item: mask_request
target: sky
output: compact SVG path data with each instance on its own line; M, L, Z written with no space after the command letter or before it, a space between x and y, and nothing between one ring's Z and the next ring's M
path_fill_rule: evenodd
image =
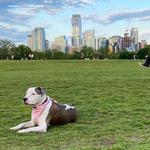
M123 36L125 30L129 30L133 27L137 27L139 31L139 40L147 40L148 43L150 43L150 0L0 0L0 39L8 39L18 44L23 44L27 43L28 36L34 28L39 27L44 27L46 34L46 40L53 41L55 37L63 35L70 37L72 32L71 18L73 14L80 14L82 18L82 30L85 31L91 29L95 29L96 36L101 36L110 37L114 35L118 35Z

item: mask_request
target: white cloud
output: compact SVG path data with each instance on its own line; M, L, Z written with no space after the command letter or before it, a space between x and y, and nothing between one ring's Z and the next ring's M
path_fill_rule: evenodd
M14 5L8 6L10 7L6 10L9 12L15 15L23 16L22 15L28 16L32 16L37 12L44 8L44 5L30 5L32 4L28 5L26 4L22 6L18 5Z
M0 22L0 28L4 30L14 30L21 33L25 32L30 31L30 28L26 26L24 26L13 24L12 23Z
M126 11L122 12L122 11L117 13L111 14L105 17L102 17L96 14L87 16L83 16L83 19L92 21L96 23L105 24L109 24L113 23L117 21L131 19L135 19L139 18L144 21L143 17L144 19L145 17L148 18L150 17L150 9L144 9L146 10L130 11Z

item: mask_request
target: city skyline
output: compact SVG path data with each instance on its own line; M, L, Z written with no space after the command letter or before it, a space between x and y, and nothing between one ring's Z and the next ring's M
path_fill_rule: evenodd
M73 14L80 14L82 18L82 28L83 32L90 29L95 29L95 35L105 36L106 37L110 37L114 35L118 35L123 36L125 30L133 27L137 27L139 31L139 40L147 40L148 43L150 43L150 31L149 27L150 19L150 2L147 0L139 1L135 0L123 2L120 0L64 0L63 2L59 0L39 0L38 2L34 2L30 0L28 0L25 2L17 0L0 0L0 8L1 12L0 21L0 34L1 38L6 38L11 40L17 43L27 43L27 36L31 31L33 29L40 26L45 28L46 36L46 40L53 41L57 37L61 35L65 35L70 36L72 35L72 28L70 20Z

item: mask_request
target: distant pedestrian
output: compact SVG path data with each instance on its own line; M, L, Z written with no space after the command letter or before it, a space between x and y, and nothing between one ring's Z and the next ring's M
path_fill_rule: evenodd
M136 55L132 56L134 57L134 60L136 60Z

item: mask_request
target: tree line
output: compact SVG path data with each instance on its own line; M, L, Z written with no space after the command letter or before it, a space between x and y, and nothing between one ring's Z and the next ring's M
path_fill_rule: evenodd
M19 60L24 59L22 60L31 59L40 60L59 59L103 59L107 58L112 59L144 59L146 55L150 55L150 45L148 45L144 48L139 50L139 51L134 52L130 52L126 50L122 50L121 52L115 53L110 53L108 49L107 48L105 49L94 50L93 48L89 47L86 46L82 47L80 52L76 51L72 54L65 53L60 51L50 49L44 52L35 51L33 52L29 47L24 45L19 45L17 48L15 45L12 41L6 40L0 40L0 59L2 60L6 59L11 60Z

